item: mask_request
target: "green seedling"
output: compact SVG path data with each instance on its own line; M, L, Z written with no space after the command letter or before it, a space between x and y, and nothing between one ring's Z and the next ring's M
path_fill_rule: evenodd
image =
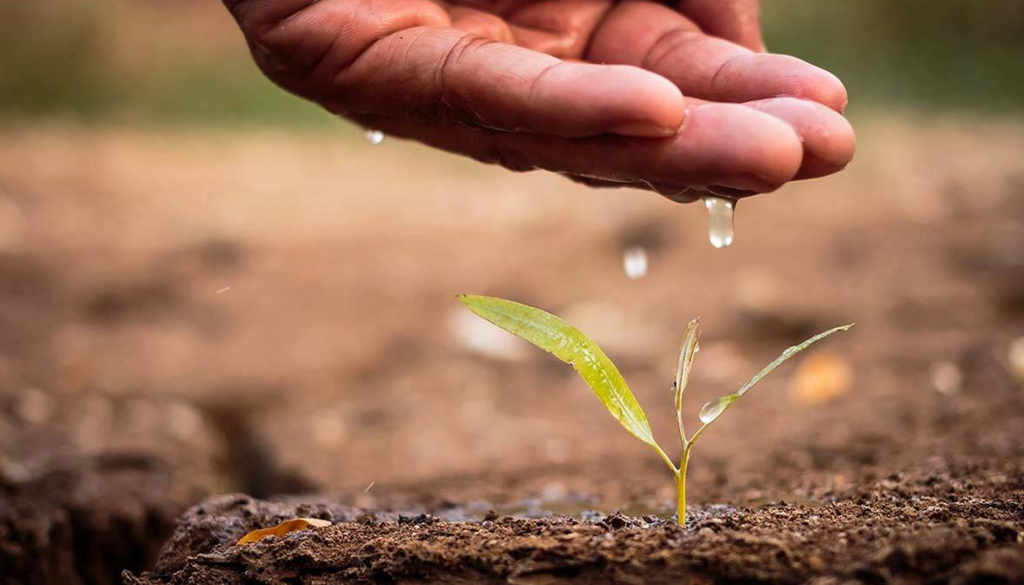
M550 353L572 366L590 387L612 415L631 434L654 449L672 473L677 487L677 521L685 526L686 514L686 477L689 460L695 443L716 420L762 379L790 358L832 334L849 329L853 324L831 329L789 348L736 391L705 404L699 412L700 428L687 438L682 417L682 399L698 348L698 319L689 322L681 349L673 387L674 402L682 454L678 468L656 441L646 415L614 364L598 346L582 332L556 316L536 308L499 298L460 294L459 299L478 316Z

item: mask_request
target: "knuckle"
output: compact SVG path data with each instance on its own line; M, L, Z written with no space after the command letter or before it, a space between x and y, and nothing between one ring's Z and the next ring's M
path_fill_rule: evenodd
M701 33L695 27L687 26L679 26L666 31L653 42L641 60L641 67L652 70L658 70L665 60L677 54L701 39Z
M462 66L467 55L495 41L480 36L466 35L457 39L443 54L439 60L434 74L437 97L429 101L436 106L429 113L430 117L450 123L482 127L490 127L495 124L474 106L475 98L464 90L466 86L463 79L466 74L466 68Z

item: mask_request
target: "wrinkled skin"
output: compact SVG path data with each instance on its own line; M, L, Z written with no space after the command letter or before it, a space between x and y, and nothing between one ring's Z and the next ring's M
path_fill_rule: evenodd
M790 56L763 53L758 0L681 0L673 7L644 0L319 0L224 0L240 25L258 65L277 84L360 124L515 170L544 169L595 185L625 185L651 189L680 201L693 199L703 187L739 196L772 191L791 180L818 177L843 169L853 157L855 134L841 114L847 103L846 89L834 75Z

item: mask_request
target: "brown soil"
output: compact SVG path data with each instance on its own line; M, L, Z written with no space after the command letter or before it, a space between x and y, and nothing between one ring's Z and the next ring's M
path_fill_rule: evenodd
M554 579L600 582L757 581L1022 581L1024 390L1009 357L1010 342L1024 335L1024 132L1014 124L861 121L861 158L845 174L740 204L736 245L721 253L707 245L703 210L632 192L594 192L547 175L516 176L389 141L379 148L323 136L233 135L50 128L4 130L0 158L0 583L114 583L124 571L145 582L392 580L545 582ZM807 400L792 390L795 366L787 366L722 418L697 447L690 471L691 527L669 525L674 486L656 457L617 426L572 371L538 351L472 346L454 293L498 294L562 313L594 337L621 368L670 454L673 424L668 387L684 323L698 314L706 328L687 399L690 426L701 403L734 388L790 343L837 324L856 320L859 326L817 350L847 364L854 381L826 400ZM320 516L338 525L240 548L230 546L245 531L295 515ZM622 276L621 249L639 241L651 249L651 274L637 283Z
M1024 578L1023 485L1017 468L1013 480L959 482L944 476L889 479L812 505L774 502L750 510L720 506L696 510L686 529L656 517L590 514L587 520L564 517L531 519L491 514L470 523L446 521L430 515L380 517L316 500L265 502L242 496L222 496L195 507L184 517L152 574L125 577L130 584L402 582L463 583L558 583L805 582L899 582L1014 583ZM240 546L233 543L247 531L299 516L334 520L334 525Z
M419 495L420 509L386 513L343 506L327 497L297 497L268 502L241 496L219 496L194 508L182 518L153 573L126 577L126 583L164 584L304 582L556 583L801 582L891 582L1020 583L1024 581L1024 445L1020 435L1024 401L1019 393L992 386L980 396L965 397L956 407L957 428L949 426L951 411L941 407L915 426L898 425L905 413L878 412L884 428L842 447L783 445L766 447L757 453L766 463L755 487L716 496L737 504L693 508L685 530L666 518L668 510L635 506L610 516L588 509L600 496L642 477L653 480L656 466L594 463L562 470L554 466L531 474L490 474L490 482L472 477L400 491ZM487 494L505 503L524 493L540 493L565 473L582 479L590 490L550 494L536 501L520 501L509 516L486 508L486 503L465 504L476 494ZM296 517L318 517L337 524L242 546L233 545L244 533ZM802 452L808 457L806 468L787 460ZM790 496L764 498L763 493L783 493L793 488ZM908 431L927 440L899 440ZM574 509L573 517L550 513Z

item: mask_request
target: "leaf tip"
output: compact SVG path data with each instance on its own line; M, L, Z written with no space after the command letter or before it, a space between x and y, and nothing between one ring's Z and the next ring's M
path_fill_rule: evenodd
M464 293L456 294L456 297L460 302L468 307L472 308L473 304L479 300L483 298L482 296Z

